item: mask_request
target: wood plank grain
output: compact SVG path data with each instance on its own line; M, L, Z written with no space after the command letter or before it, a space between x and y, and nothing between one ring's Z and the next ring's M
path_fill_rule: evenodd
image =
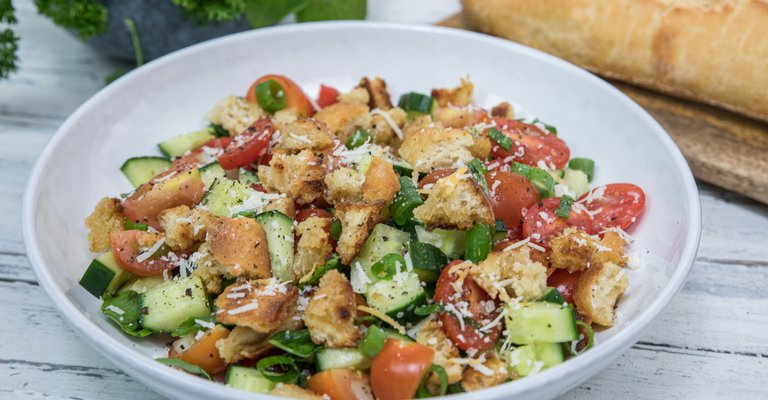
M627 84L614 81L612 83L648 111L667 131L686 157L693 173L698 179L723 187L759 201L768 204L768 123L756 121L718 108L676 98ZM473 29L460 13L438 23L439 25L462 29Z

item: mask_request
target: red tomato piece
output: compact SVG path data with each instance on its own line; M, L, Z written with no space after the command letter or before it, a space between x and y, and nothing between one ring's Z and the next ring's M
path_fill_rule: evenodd
M170 261L154 257L141 261L137 259L140 254L139 243L139 239L144 235L152 235L141 230L129 230L127 231L118 231L110 233L110 241L112 252L120 266L127 271L135 275L142 276L160 275L163 271L175 268L175 265Z
M543 199L527 210L523 220L522 232L524 237L530 237L531 241L549 250L549 242L551 238L558 235L562 232L569 226L574 226L582 230L586 230L590 223L589 217L587 214L572 208L568 219L562 218L555 213L560 204L561 198L557 197Z
M333 104L335 104L340 93L337 89L321 84L317 100L317 103L320 108L324 108Z
M438 169L433 171L429 173L420 180L418 187L423 188L427 185L436 183L439 180L454 173L457 169L449 168L444 169Z
M492 153L495 158L504 160L508 163L514 161L537 167L540 160L553 169L561 169L565 167L570 157L570 150L566 143L555 135L541 129L534 125L511 119L499 118L494 118L497 129L512 139L512 144L509 150L505 150L495 143L492 149Z
M299 85L290 79L282 75L268 74L256 80L250 87L247 92L246 99L251 102L257 103L256 92L256 87L261 83L271 79L276 81L285 91L287 108L291 108L296 109L301 116L308 117L312 116L315 111L311 103Z
M486 179L489 190L489 196L495 217L502 220L510 230L519 229L522 223L522 210L527 209L539 201L540 197L538 190L533 186L527 178L515 173L500 171L493 171L486 174Z
M378 400L400 400L413 398L423 377L434 360L435 352L431 347L416 343L408 343L390 337L383 348L372 360L371 371L371 384L374 394Z
M295 219L298 224L312 217L316 217L332 219L333 217L331 213L327 211L320 208L313 207L309 207L301 210L297 212Z
M568 303L573 304L573 299L572 294L577 281L581 275L580 271L570 273L566 270L562 269L557 269L547 278L547 286L556 288Z
M494 300L469 276L464 271L469 268L469 264L457 267L464 260L456 260L446 265L437 281L434 297L435 302L442 304L445 310L438 313L439 318L447 335L457 346L465 351L469 349L483 350L493 345L500 336L502 329L502 323L483 333L479 328L488 325L499 315L499 302ZM495 306L489 311L487 306L490 301ZM465 276L464 281L459 281L461 276ZM463 318L459 319L457 314L461 314Z
M223 169L233 169L245 166L257 161L268 152L270 142L274 129L271 120L267 117L263 117L253 123L242 133L234 138L227 146L222 154L218 157L218 161Z
M645 194L643 190L635 185L627 183L618 183L598 187L583 195L578 199L578 203L585 207L589 212L591 223L584 229L590 234L598 234L606 229L615 227L624 230L628 229L637 219L643 210L645 202Z
M311 376L308 380L308 385L309 389L318 394L326 395L332 400L374 400L370 392L370 387L364 374L350 369L332 369L319 372Z
M194 154L198 154L203 152L204 148L218 150L222 150L226 149L233 139L232 137L221 137L212 139L204 144L194 149L189 153Z

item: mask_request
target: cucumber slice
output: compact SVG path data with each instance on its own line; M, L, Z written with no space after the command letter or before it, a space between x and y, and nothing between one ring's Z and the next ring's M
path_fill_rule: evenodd
M318 370L323 371L332 369L345 368L357 370L364 370L370 368L371 364L371 359L366 356L356 348L342 348L338 349L324 348L317 352L316 357L316 362Z
M117 292L119 294L128 291L133 291L140 294L145 293L150 289L155 287L159 285L165 281L161 274L156 276L136 277L130 280L123 284Z
M250 186L260 182L258 175L254 173L244 169L240 169L239 174L239 182L245 185Z
M218 179L226 179L225 170L220 166L218 162L212 162L200 168L200 172L201 178L207 189L211 187L214 181Z
M118 264L111 251L97 257L92 261L78 283L89 292L99 298L114 294L117 289L124 283L133 276L133 275L121 268Z
M160 143L158 146L161 152L168 158L173 158L181 156L187 152L200 146L215 138L212 128L206 128L201 130L195 131L177 136Z
M415 226L415 231L419 241L430 244L437 247L447 256L453 259L463 258L466 240L466 232L459 230L453 230L435 229L431 231L427 231L423 226Z
M589 179L587 174L582 171L566 168L563 172L563 182L569 186L575 193L577 198L589 191Z
M136 157L126 160L120 169L135 189L150 180L154 177L170 168L172 164L171 161L164 157L148 156L143 157Z
M252 368L234 365L231 365L228 369L225 378L225 384L231 387L251 392L260 393L268 393L275 388L276 383L267 378L256 368Z
M258 195L253 189L236 181L224 178L216 178L213 182L200 203L207 207L208 211L219 217L224 216L229 217L232 215L231 208L242 205L248 198Z
M510 304L506 306L506 327L509 333L509 338L512 343L519 344L528 344L536 342L544 342L555 343L572 341L578 339L578 330L574 312L572 307L546 302L532 302L528 303Z
M432 283L436 282L443 267L448 263L448 259L439 248L428 243L424 243L416 241L411 241L409 245L409 254L413 267L414 272L416 272L420 280L428 283Z
M426 292L419 279L418 275L414 272L401 272L394 276L392 280L380 280L369 285L366 292L366 299L370 307L377 310L385 313L391 317L403 321L409 321L414 318L413 310L426 301Z
M522 346L513 350L508 356L508 363L509 369L519 377L525 377L539 372L543 370L559 364L564 361L564 356L561 344L557 343L536 343Z
M268 243L268 250L270 258L270 263L272 275L281 281L292 281L295 279L292 267L294 259L294 220L278 211L267 211L256 216L256 218L262 226L265 231Z
M404 255L406 251L410 237L408 233L399 230L384 224L377 224L373 229L371 233L366 240L357 256L350 264L352 266L350 275L350 279L353 289L356 293L365 293L368 283L376 281L370 270L373 264L380 260L384 256L392 253Z
M157 332L171 333L182 323L191 318L203 318L208 316L212 313L208 303L208 298L201 279L195 275L185 278L167 281L149 290L141 296L141 326Z

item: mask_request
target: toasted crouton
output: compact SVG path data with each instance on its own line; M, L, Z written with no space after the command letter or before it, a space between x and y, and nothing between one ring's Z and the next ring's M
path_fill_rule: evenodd
M272 119L274 123L278 125L283 124L292 123L296 121L300 116L299 111L295 108L285 108L277 111L272 115Z
M220 357L228 364L235 363L245 359L251 359L256 358L270 351L272 347L268 342L270 335L266 333L259 333L250 328L243 326L235 326L226 338L219 339L215 344L219 352Z
M104 252L110 249L110 242L109 237L110 233L124 229L124 218L120 201L114 198L104 197L97 204L93 211L85 220L85 224L90 230L88 234L89 248L90 252Z
M373 143L381 145L385 145L399 147L401 142L400 138L392 124L382 115L373 113L371 125L371 132L373 139ZM383 112L387 114L391 120L401 131L405 124L407 114L403 109L396 107Z
M502 102L492 108L491 113L491 117L502 118L506 118L513 119L515 115L513 106L508 102Z
M538 300L544 293L547 287L547 269L543 264L531 260L529 247L522 246L509 251L491 252L486 259L471 267L470 274L476 283L480 286L493 298L499 298L504 301L510 298L520 297L524 300Z
M276 151L270 161L269 166L258 166L258 176L266 191L283 193L294 199L300 204L309 204L322 195L323 191L323 180L325 173L322 161L322 154L316 154L309 150L304 150L294 155L289 155L282 151Z
M287 383L277 383L276 387L268 393L273 396L283 397L295 399L310 400L323 400L324 397L316 394L309 390L293 384Z
M185 205L181 205L176 207L164 210L159 216L159 224L164 229L165 235L165 244L169 246L173 251L182 252L188 251L192 249L196 243L202 241L206 236L209 225L217 218L207 211L195 208L191 209Z
M359 82L358 87L363 88L367 91L370 100L369 100L368 104L371 109L379 109L385 111L389 110L393 107L391 101L390 95L387 89L386 83L383 79L376 77L372 79L365 77Z
M350 283L344 275L335 270L330 270L320 279L319 286L308 303L304 313L304 322L308 329L313 342L330 348L347 347L353 347L357 345L362 333L355 324L356 312L356 299Z
M292 198L288 197L281 197L276 199L269 199L264 207L263 211L278 211L287 216L294 219L296 212L296 207L295 202Z
M617 233L610 231L606 232L602 240L576 228L571 227L564 230L562 234L553 238L549 243L552 250L550 260L552 265L558 268L567 270L571 273L584 270L595 264L609 262L619 265L624 265L626 261L623 248L625 243Z
M257 103L252 103L240 98L233 96L229 96L217 103L207 116L211 123L220 125L225 129L229 131L231 136L238 135L251 125L251 123L264 115L264 111L259 107Z
M613 263L607 263L594 265L583 271L574 288L573 297L577 311L589 318L596 324L606 327L612 327L615 314L614 308L628 286L628 278L623 268Z
M330 129L344 144L352 134L358 129L369 129L371 124L371 117L368 106L365 104L354 102L356 103L336 103L320 110L314 116L315 119L326 124Z
M281 124L277 127L281 133L280 140L280 148L293 152L297 152L303 150L320 150L327 149L332 146L334 137L327 126L321 122L308 118L300 117L296 121L289 123Z
M477 124L483 121L487 118L486 112L481 109L478 109L470 107L460 107L449 106L445 107L438 107L433 112L433 119L444 127L449 128L463 128L468 126Z
M293 268L293 275L299 278L303 277L319 266L323 265L333 250L330 243L331 239L329 228L331 222L331 218L315 217L310 217L298 224L296 228L296 233L300 238L297 245Z
M472 101L473 88L474 88L473 84L467 79L461 79L460 86L451 89L445 88L432 89L431 93L438 105L444 107L449 105L462 107L470 105Z
M212 294L219 294L222 290L222 285L224 278L231 278L228 274L227 267L218 262L212 253L208 242L204 242L199 246L197 250L190 259L193 261L196 267L192 274L201 278L205 287L207 293Z
M462 385L463 389L469 392L483 389L498 385L505 382L509 379L509 374L506 363L502 360L494 353L489 351L485 353L485 361L483 362L484 372L472 367L465 369L462 378ZM487 371L491 371L491 375L486 375Z
M488 159L491 154L493 143L487 135L483 134L475 138L473 144L470 148L470 151L474 157L483 160Z
M426 173L436 169L454 167L458 164L465 164L471 161L474 157L470 149L474 143L474 139L468 131L461 129L426 128L405 137L398 154L403 158L419 172Z
M437 181L429 192L427 200L420 206L414 209L414 218L428 225L429 228L451 228L467 230L477 223L486 224L495 224L494 216L490 202L480 186L472 179L468 177L455 179L452 175Z
M357 87L359 88L353 88L350 92L340 94L337 98L338 102L343 103L352 103L369 104L370 98L369 94L366 89Z
M216 260L226 267L229 275L235 277L258 278L266 278L271 277L269 256L265 231L259 223L254 219L242 217L234 218L222 217L215 220L210 226L208 232L208 239L212 253Z
M396 194L400 189L399 179L391 164L382 157L374 157L369 166L365 176L365 180L362 186L362 190L363 200L368 202L375 201L383 201L387 204L391 204Z
M415 338L418 343L432 347L435 351L435 356L433 363L444 368L448 378L448 383L452 384L461 380L462 376L463 366L451 360L461 357L460 356L459 350L447 336L440 323L437 319L433 319L421 325L416 333ZM439 383L439 379L435 376L430 377L430 383L435 384Z
M336 217L341 221L342 229L337 245L337 251L341 258L343 264L349 264L359 251L365 241L376 223L381 220L381 213L387 205L382 201L367 203L341 203L336 206Z
M218 309L215 319L224 324L231 324L248 327L259 333L269 333L289 322L295 314L297 307L298 291L296 287L288 283L280 283L274 278L269 279L249 280L239 280L226 288L217 298L215 302Z
M424 129L431 128L443 128L439 122L433 121L431 114L425 114L414 117L410 121L406 119L402 130L404 139L417 133Z
M366 176L351 168L343 167L335 170L327 174L324 179L325 187L325 200L334 205L344 202L348 203L361 201L363 197L362 187Z

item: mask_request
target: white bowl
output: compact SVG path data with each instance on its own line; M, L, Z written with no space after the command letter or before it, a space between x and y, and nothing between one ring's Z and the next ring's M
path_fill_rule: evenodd
M615 88L578 67L535 50L484 35L442 28L371 23L336 22L287 26L242 33L206 42L169 55L128 74L91 98L65 121L43 152L34 169L24 198L23 227L28 256L40 283L76 332L124 371L156 391L173 398L239 399L267 397L234 390L169 368L151 360L165 352L164 342L130 339L103 318L98 301L76 284L90 260L83 221L99 198L128 191L130 187L118 168L127 157L156 153L156 143L165 138L204 126L204 115L216 101L230 94L242 94L254 79L266 73L282 73L298 81L313 94L321 81L349 89L362 76L378 75L385 78L394 93L455 85L460 77L469 75L476 87L476 100L499 96L523 105L543 120L556 126L575 156L595 158L597 165L596 183L631 182L643 187L648 199L644 216L632 232L644 256L642 268L630 271L630 287L620 305L617 326L599 334L596 348L538 375L488 389L481 396L486 399L545 399L561 394L595 374L637 341L682 287L697 250L700 231L700 206L695 182L682 155L663 129L643 110ZM454 398L470 398L468 393Z

